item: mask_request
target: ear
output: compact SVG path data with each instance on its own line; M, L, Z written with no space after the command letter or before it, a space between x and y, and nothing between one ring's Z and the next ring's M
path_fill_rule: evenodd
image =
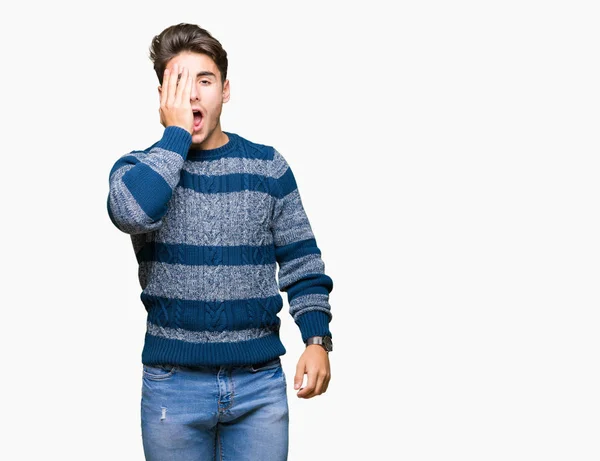
M158 89L159 101L160 101L162 93L162 86L160 85L156 88Z
M223 103L225 103L229 101L230 97L230 84L228 79L227 78L223 85Z

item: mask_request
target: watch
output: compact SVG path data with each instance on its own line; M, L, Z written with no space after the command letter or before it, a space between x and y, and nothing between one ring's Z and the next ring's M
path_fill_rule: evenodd
M315 336L308 338L306 342L306 346L314 344L318 344L322 346L327 352L331 352L333 349L331 336L325 335L327 336Z

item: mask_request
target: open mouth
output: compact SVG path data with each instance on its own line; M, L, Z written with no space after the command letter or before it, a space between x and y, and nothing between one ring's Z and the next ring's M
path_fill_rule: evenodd
M193 112L194 120L194 131L196 131L201 127L203 119L203 115L200 110L195 110L194 108Z

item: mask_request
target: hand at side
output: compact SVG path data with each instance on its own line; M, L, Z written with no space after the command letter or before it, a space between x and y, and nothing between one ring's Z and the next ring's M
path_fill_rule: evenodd
M331 377L328 353L321 345L308 345L298 362L294 379L294 389L300 389L297 393L298 398L311 398L324 393L327 389ZM307 382L306 386L300 390L305 373L307 376Z

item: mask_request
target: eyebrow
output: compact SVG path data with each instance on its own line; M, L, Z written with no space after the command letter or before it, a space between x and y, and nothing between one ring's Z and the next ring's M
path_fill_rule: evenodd
M216 78L216 75L213 73L209 71L201 71L197 73L196 78L204 76L212 76L210 77Z
M201 71L196 74L196 78L202 77L205 76L213 77L216 81L216 76L213 72L207 71ZM180 73L177 77L177 81L179 81L181 79L181 75Z

